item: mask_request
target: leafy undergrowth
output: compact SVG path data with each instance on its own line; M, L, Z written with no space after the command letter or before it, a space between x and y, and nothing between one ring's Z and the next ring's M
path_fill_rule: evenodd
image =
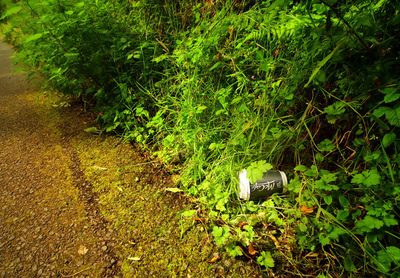
M173 178L165 172L157 161L150 160L129 144L121 142L119 138L107 136L97 136L83 131L88 125L93 124L89 117L76 117L83 112L79 107L68 108L59 108L65 123L61 125L64 135L71 138L70 145L77 152L81 167L87 180L91 182L94 192L99 196L100 212L108 221L116 232L118 239L122 244L117 247L118 256L122 262L121 267L124 277L157 277L161 276L170 277L182 276L205 277L258 277L260 272L258 267L250 261L246 262L234 260L228 256L219 253L212 244L212 238L207 232L207 227L196 214L187 215L186 211L195 211L196 205L181 193L167 190L174 187ZM62 106L68 102L58 101L59 105Z
M182 190L197 200L206 215L215 244L232 257L249 258L265 268L281 275L359 276L384 274L397 276L400 270L399 227L399 129L400 125L399 58L400 2L392 0L343 2L335 0L285 1L179 1L175 2L146 0L126 2L116 1L32 1L9 6L3 14L5 36L20 50L19 58L46 77L48 85L83 100L97 109L102 132L116 132L150 150L179 175ZM288 173L290 181L287 195L275 195L264 202L243 202L238 199L238 171L251 166L261 173L269 164Z

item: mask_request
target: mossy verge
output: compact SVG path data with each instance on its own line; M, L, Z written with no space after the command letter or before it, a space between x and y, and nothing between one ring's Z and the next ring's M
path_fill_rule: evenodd
M66 102L50 97L53 109L58 110L60 123L58 127L63 136L68 136L70 145L77 154L80 161L80 165L87 181L91 182L93 192L97 195L101 214L109 223L111 228L115 230L118 244L116 251L121 263L121 267L124 277L242 277L257 277L261 276L258 266L253 263L225 257L215 262L209 262L218 251L212 242L212 237L207 233L208 227L202 223L194 221L191 217L183 217L180 212L197 207L189 199L180 193L169 192L164 189L174 186L171 178L156 161L151 161L148 155L141 152L117 137L90 134L83 131L94 124L94 118L77 106L59 105Z

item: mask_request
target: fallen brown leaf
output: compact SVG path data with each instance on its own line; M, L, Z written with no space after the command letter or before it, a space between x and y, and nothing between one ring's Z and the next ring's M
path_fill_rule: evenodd
M197 222L203 222L201 223L206 222L206 219L205 218L195 217L192 219Z
M251 256L255 256L258 252L258 251L254 249L254 247L252 243L250 243L250 245L248 247L248 252Z
M300 211L304 214L309 214L313 213L314 209L312 206L311 208L303 205L301 206L300 207Z
M214 263L221 259L222 258L218 255L220 254L215 253L217 254L213 254L215 255L207 262L210 263Z

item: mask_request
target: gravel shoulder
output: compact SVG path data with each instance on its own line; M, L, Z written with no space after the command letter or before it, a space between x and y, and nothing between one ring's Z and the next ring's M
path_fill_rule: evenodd
M115 137L87 133L83 130L94 125L94 115L83 111L79 106L68 104L61 96L40 93L39 87L26 79L23 74L14 74L10 59L12 52L11 47L0 42L0 271L0 277L260 277L259 268L252 263L223 257L209 262L218 252L207 232L206 222L190 217L181 217L179 212L190 209L197 209L196 204L179 193L167 192L165 188L174 186L174 177L165 172L161 166L147 155Z

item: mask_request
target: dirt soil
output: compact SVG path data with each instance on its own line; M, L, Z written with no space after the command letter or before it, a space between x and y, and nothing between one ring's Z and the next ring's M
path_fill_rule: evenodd
M206 220L194 217L182 217L180 212L196 208L196 204L180 193L168 192L165 188L174 187L174 177L169 175L158 162L118 138L85 132L87 128L95 125L93 114L84 112L80 106L70 104L61 96L40 92L38 84L27 81L25 75L13 73L13 67L10 61L12 48L0 42L0 277L261 277L259 268L251 261L234 260L219 254L212 242Z

